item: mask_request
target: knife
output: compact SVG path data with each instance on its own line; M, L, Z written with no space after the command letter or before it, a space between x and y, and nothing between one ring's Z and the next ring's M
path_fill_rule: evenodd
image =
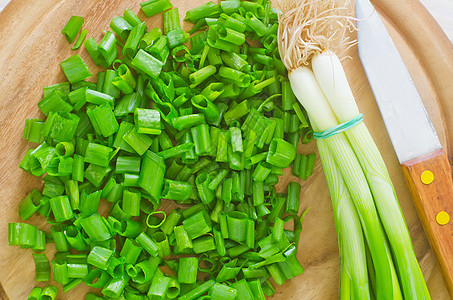
M358 47L359 55L392 143L403 171L426 234L438 260L451 297L453 298L453 220L449 220L453 215L453 185L451 169L448 158L439 141L438 137L409 74L396 48L383 23L369 0L356 0L356 8Z

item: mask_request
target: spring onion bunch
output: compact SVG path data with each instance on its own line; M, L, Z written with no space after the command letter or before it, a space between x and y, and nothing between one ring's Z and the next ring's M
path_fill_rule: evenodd
M140 4L146 17L163 13L163 28L149 28L130 9L110 21L110 28L98 43L91 36L83 43L94 64L106 68L93 80L89 65L76 53L60 64L68 81L45 87L38 107L45 116L41 119L27 119L23 138L38 145L25 153L20 168L34 176L43 176L43 190L33 190L19 203L19 215L24 222L36 214L44 217L50 225L50 233L27 223L9 223L8 228L8 244L42 253L34 254L37 281L55 280L66 292L82 283L97 290L106 299L264 299L276 292L269 279L280 285L305 271L296 257L304 214L300 214L301 185L297 182L289 182L286 193L277 192L276 185L285 168L293 164L293 174L304 180L312 174L316 155L296 153L300 141L305 144L314 138L306 118L306 113L296 102L277 48L277 15L269 1L251 2L232 0L209 2L187 12L185 20L194 24L189 33L182 29L178 10L167 0L151 0ZM55 299L58 287L34 288L28 299ZM83 22L80 16L71 20L62 33L73 41ZM57 252L50 260L45 253L47 243L54 243ZM104 299L95 294L88 293L86 299ZM86 33L76 42L82 43Z
M408 230L387 170L381 156L364 123L360 123L347 130L317 142L335 213L335 221L341 257L341 276L340 299L346 299L429 299L430 297L414 252ZM353 19L347 15L347 8L331 0L311 0L301 1L281 0L280 5L282 12L279 27L279 49L282 60L289 72L289 80L295 95L307 112L312 125L315 131L322 132L343 123L350 121L360 114L339 59L334 52L354 43L347 39L345 32L354 30Z

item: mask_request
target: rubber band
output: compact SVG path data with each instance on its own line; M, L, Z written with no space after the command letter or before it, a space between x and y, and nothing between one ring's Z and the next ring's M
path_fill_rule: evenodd
M313 134L314 138L319 139L325 139L332 136L347 130L355 126L361 122L362 122L363 118L363 114L359 114L359 115L347 122L338 125L322 132L314 132Z

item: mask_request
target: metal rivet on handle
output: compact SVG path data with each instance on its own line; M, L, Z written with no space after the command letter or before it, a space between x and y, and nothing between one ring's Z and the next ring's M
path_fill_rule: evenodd
M436 220L439 225L445 225L449 223L450 218L448 213L444 211L440 211L436 216Z
M422 183L426 184L427 185L432 183L434 179L434 175L431 171L427 170L424 170L421 175L421 179Z

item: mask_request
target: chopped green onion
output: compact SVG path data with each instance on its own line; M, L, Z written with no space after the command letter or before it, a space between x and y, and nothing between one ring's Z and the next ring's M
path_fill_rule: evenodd
M68 22L65 26L62 31L62 33L65 37L67 39L68 43L72 43L75 38L82 27L82 26L84 22L84 18L79 16L71 16L71 17Z

